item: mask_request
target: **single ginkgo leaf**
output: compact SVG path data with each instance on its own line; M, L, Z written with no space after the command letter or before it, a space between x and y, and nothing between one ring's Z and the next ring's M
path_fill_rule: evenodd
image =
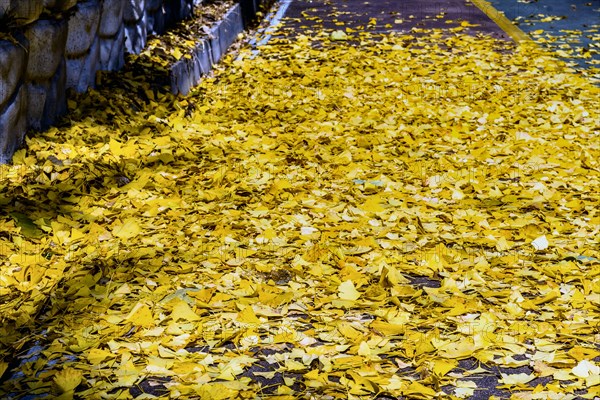
M533 241L532 240L532 245L537 251L541 251L546 249L549 247L549 243L545 235L544 235L537 238Z
M72 391L81 383L83 376L82 371L71 368L65 368L54 375L53 381L60 393L63 393Z
M354 284L351 280L347 280L339 285L338 290L338 295L340 299L345 300L350 300L354 301L358 299L361 294L356 289Z
M600 376L600 367L596 365L593 361L581 360L576 366L572 368L571 372L576 376L582 378L586 378L590 376L596 376L596 377Z
M335 30L337 31L332 32L330 36L330 39L334 41L342 41L347 40L348 36L347 35L344 31L340 30Z

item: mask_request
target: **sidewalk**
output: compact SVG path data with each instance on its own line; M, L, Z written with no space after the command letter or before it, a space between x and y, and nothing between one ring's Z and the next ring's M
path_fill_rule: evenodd
M128 74L74 99L73 119L31 138L9 166L2 166L2 211L0 239L0 295L15 301L0 304L5 323L0 324L0 399L274 399L280 400L519 399L594 399L598 394L597 303L600 285L600 216L597 205L600 170L598 141L598 89L584 76L566 72L554 58L527 46L516 46L475 9L448 2L438 7L394 10L391 2L369 4L343 0L287 3L282 29L294 36L255 48L249 45L226 57L188 98L153 93L143 74ZM329 40L332 30L362 27L358 41ZM453 17L450 31L420 31ZM362 15L344 14L356 6ZM380 35L395 29L404 35Z
M502 12L522 30L529 34L543 46L547 46L564 59L575 63L581 68L587 68L591 67L600 68L600 0L540 0L527 2L516 0L492 0L491 4Z
M445 29L459 27L462 22L469 23L466 31L475 35L481 33L497 38L506 39L507 35L478 8L469 2L462 0L452 0L434 1L412 0L403 1L391 0L320 0L302 1L296 0L291 2L284 19L283 29L286 34L311 34L322 30L357 29L376 34L394 32L408 33L416 29Z

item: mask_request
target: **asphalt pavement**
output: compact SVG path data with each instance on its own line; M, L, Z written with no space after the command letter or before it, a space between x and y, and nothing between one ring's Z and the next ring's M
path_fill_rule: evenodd
M600 0L492 0L491 4L519 27L524 32L530 34L567 61L571 61L584 68L592 66L600 67ZM565 48L572 51L565 52Z
M541 14L563 14L567 16L548 25L557 34L564 34L565 29L593 29L596 5L600 0L589 2L582 0L497 0L492 3L480 2L477 6L468 0L439 0L433 1L413 0L283 0L279 13L274 16L271 29L268 36L276 38L302 36L316 37L320 34L341 30L348 32L349 36L357 32L368 32L375 35L396 32L402 34L427 34L429 29L449 29L459 27L465 28L461 32L473 35L486 35L500 40L513 41L517 37L529 37L526 33L538 30L539 26L524 21ZM473 358L459 361L458 371L480 370L469 377L478 385L471 400L498 399L508 399L513 394L508 390L498 388L501 374L533 374L533 368L527 365L511 368L483 364ZM282 378L277 375L270 379L254 375L254 370L250 369L244 375L262 382L266 386L283 384ZM532 388L549 383L553 377L536 378L527 385ZM436 287L440 283L426 278L413 284ZM581 37L580 46L594 46L589 37ZM505 17L512 21L523 21L513 26L506 20L500 20ZM452 393L453 387L442 387L443 392ZM521 356L515 355L516 361ZM557 45L552 49L559 50Z
M407 33L422 29L446 29L456 27L465 21L471 24L467 30L473 34L486 34L497 38L508 39L508 35L501 29L477 7L471 3L463 0L425 1L419 0L311 0L307 1L292 1L285 14L283 30L290 34L304 34L318 29L331 30L336 30L348 28L364 30L371 33L385 33L394 32Z

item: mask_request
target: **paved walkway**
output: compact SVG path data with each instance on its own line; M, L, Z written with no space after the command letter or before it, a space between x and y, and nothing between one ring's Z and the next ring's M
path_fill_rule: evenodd
M315 36L336 30L344 30L350 35L365 31L373 34L394 32L418 34L421 30L434 29L460 29L462 33L482 34L499 39L520 40L532 38L538 43L549 48L562 58L579 68L600 67L600 0L587 1L583 0L540 0L524 2L520 0L476 0L452 0L430 1L409 0L405 1L383 0L379 1L361 0L312 0L308 1L286 0L280 11L283 23L273 34L287 37L301 35Z
M572 55L561 53L565 59L576 62L579 66L586 67L593 65L600 68L600 0L540 0L523 2L519 0L491 0L492 5L505 14L507 18L514 21L520 29L547 43L552 50L562 52L566 49L573 49Z
M271 33L276 37L292 37L302 35L313 37L321 35L328 36L331 31L343 30L350 36L364 32L375 34L387 34L392 32L418 34L422 31L426 34L428 29L451 29L476 36L483 35L507 41L529 39L528 33L541 28L536 23L511 24L506 18L512 21L524 20L536 14L554 14L567 15L564 19L554 21L545 29L558 34L563 30L586 30L594 25L595 7L600 0L593 3L581 0L566 2L562 0L533 1L527 5L520 0L477 2L479 6L474 5L470 0L451 0L435 1L413 0L400 1L394 0L315 0L306 1L290 0L285 2L284 9L276 22L277 30ZM523 363L513 368L485 365L472 358L459 361L459 367L466 371L474 371L471 378L477 385L474 395L467 397L473 400L494 398L505 399L511 396L510 391L499 389L499 375L526 374L531 370ZM580 49L593 47L592 36L580 36L581 40L576 42ZM537 379L530 384L532 388L539 384L545 384L548 380ZM425 278L422 283L426 286L435 285L434 281ZM565 42L557 42L552 50L560 50L559 45ZM523 361L517 354L515 360ZM570 3L582 3L575 6Z
M418 0L397 1L393 0L340 0L336 1L328 0L314 0L310 1L292 1L286 13L284 28L291 33L302 34L316 29L335 30L347 28L356 29L364 28L368 32L376 33L399 32L407 33L415 29L452 28L459 26L464 22L468 22L471 26L467 27L469 31L475 34L484 33L499 38L507 38L506 34L478 8L471 3L463 0L426 1Z

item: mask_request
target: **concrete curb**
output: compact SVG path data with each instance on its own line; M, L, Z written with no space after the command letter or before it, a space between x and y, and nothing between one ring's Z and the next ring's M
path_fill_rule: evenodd
M182 58L173 64L169 70L169 77L171 88L171 92L176 95L178 94L187 95L193 87L199 84L203 76L209 73L213 65L220 60L234 41L235 41L238 34L244 31L245 27L243 16L245 14L240 3L236 3L227 11L222 19L214 24L210 29L210 37L199 41L193 50L191 51L190 58Z

